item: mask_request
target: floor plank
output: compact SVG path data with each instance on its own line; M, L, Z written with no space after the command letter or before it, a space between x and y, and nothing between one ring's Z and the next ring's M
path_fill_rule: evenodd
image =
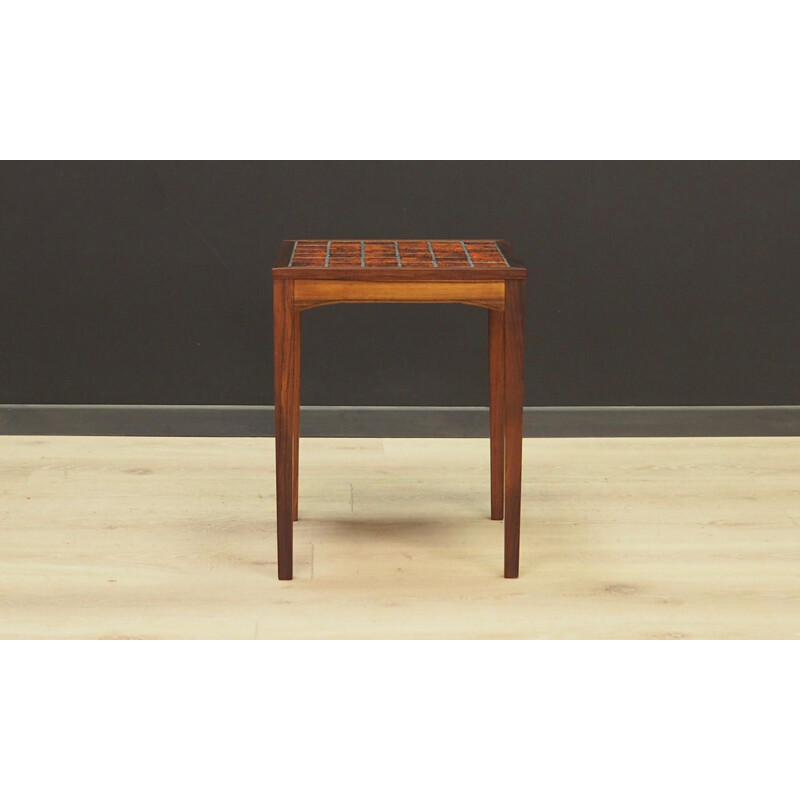
M527 439L524 452L521 573L518 580L502 579L502 524L489 519L489 441L474 439L304 439L301 444L300 520L295 526L295 581L276 581L273 441L247 438L0 437L0 638L799 638L800 632L800 440L795 438Z

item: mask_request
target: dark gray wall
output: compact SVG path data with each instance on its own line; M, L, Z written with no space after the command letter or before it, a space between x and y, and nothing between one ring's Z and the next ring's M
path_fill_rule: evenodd
M800 403L797 345L800 340L800 167L797 163L487 162L74 162L2 163L0 169L0 403L267 404L272 398L270 264L282 237L502 237L511 240L529 267L526 405L700 405ZM486 312L466 306L332 306L304 313L303 403L314 405L481 405L486 403Z

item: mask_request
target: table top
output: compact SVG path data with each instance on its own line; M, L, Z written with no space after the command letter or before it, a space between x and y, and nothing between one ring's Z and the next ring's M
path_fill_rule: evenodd
M509 243L504 240L444 240L401 240L316 240L285 240L281 246L273 273L273 277L310 278L401 280L503 280L525 277L525 271Z

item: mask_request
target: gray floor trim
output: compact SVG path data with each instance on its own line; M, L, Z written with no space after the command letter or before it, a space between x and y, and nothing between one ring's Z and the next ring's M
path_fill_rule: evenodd
M273 436L273 407L267 406L74 405L18 405L0 405L0 434L19 435L249 436ZM800 436L800 406L746 406L688 407L531 407L525 409L524 430L527 437L754 436ZM488 437L488 409L481 407L376 407L328 406L322 407L302 407L301 434L310 437L340 436L427 437Z

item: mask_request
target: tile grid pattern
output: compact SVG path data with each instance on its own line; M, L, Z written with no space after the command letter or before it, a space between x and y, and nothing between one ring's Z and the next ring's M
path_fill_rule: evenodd
M383 268L440 269L508 268L510 265L495 240L297 240L294 244L288 266L331 269L344 268Z

